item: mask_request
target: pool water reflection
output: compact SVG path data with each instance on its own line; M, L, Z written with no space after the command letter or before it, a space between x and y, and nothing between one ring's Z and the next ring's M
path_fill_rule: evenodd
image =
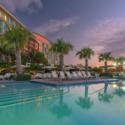
M118 84L114 83L108 84L107 83L103 84L82 85L74 86L70 86L70 90L68 93L68 88L66 87L62 87L58 88L43 86L44 85L30 83L30 84L7 85L3 86L5 87L0 87L0 124L3 125L42 125L40 124L47 125L84 125L82 124L89 125L112 125L110 124L116 125L120 125L125 123L124 121L125 113L125 93L124 84Z

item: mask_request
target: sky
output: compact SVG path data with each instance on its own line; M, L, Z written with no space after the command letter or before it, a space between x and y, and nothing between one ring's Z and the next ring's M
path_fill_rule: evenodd
M64 40L73 44L75 48L69 54L65 56L65 60L64 63L68 65L71 64L75 65L81 63L85 66L85 60L75 56L76 52L80 50L84 47L89 47L93 49L95 53L95 55L91 57L91 60L89 60L89 65L93 67L97 66L103 66L104 62L99 63L98 58L99 53L112 52L112 56L118 58L125 55L125 0L0 0L0 4L1 4L8 10L19 20L30 30L39 33L54 42L59 38L63 37ZM108 62L109 65L114 63L112 62Z

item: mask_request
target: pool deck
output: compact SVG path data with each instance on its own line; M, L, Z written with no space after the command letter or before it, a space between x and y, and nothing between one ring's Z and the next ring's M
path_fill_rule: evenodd
M109 78L109 79L98 78L96 79L95 77L94 79L82 80L67 80L59 81L52 79L34 79L30 81L33 83L42 84L46 85L55 86L60 86L71 85L86 84L91 84L95 83L93 84L106 83L116 82L120 81L117 79L113 79Z

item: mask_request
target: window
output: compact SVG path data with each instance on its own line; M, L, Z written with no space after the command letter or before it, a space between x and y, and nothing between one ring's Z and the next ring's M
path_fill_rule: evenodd
M3 22L4 21L0 20L0 26L4 27L3 26Z
M42 43L43 48L44 47L44 43Z
M7 15L7 21L9 24L9 17Z
M14 21L10 18L10 24L13 25L14 25Z
M2 11L2 17L4 20L4 13Z
M0 33L3 33L3 29L1 27L0 29Z
M18 27L18 25L19 24L15 23L15 27Z
M8 29L8 23L7 25L4 21L4 28L7 29Z

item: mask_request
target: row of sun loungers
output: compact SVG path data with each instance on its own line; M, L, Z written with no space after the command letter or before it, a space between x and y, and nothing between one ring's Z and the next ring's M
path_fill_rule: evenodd
M92 76L88 71L86 76L85 72L80 73L82 72L75 73L77 72L72 72L72 75L70 72L66 72L67 77L63 74L65 73L61 71L60 73L59 71L59 78L58 75L57 76L56 72L52 72L52 78L64 80L68 79L69 80L73 80L71 79L75 80L79 79L78 80L82 79L80 80L84 79L89 78L94 78L94 76Z
M0 75L0 79L2 79L2 80L7 78L8 80L12 74L13 75L12 73L7 73L4 75Z
M54 72L47 74L42 74L38 73L34 75L32 75L32 78L40 78L45 79L43 78L47 79L45 78L49 79L47 78L56 79L63 79L61 80L65 79L63 80L67 79L71 80L72 79L83 79L87 78L91 78L95 77L93 76L88 72L87 71L87 76L85 72L80 73L82 72L75 73L77 72L72 72L72 75L70 72L66 72L67 78L64 74L64 72L60 71L59 73L59 77L58 74L55 72Z
M71 73L67 71L66 73L66 77L64 73L65 72L60 71L59 73L59 77L58 74L56 72L48 73L45 74L37 73L35 75L31 75L32 78L36 78L49 79L49 78L52 79L59 79L66 80L66 79L70 80L75 79L73 80L82 79L88 78L92 78L95 76L93 76L88 72L87 71L87 76L85 72L81 72L75 73L77 72L72 72L72 75ZM7 73L4 75L0 75L0 79L3 79L1 80L8 78L9 79L11 75L17 75L12 73ZM26 73L24 74L28 74L30 73Z
M125 77L125 73L123 72L117 72L119 76L124 77Z

